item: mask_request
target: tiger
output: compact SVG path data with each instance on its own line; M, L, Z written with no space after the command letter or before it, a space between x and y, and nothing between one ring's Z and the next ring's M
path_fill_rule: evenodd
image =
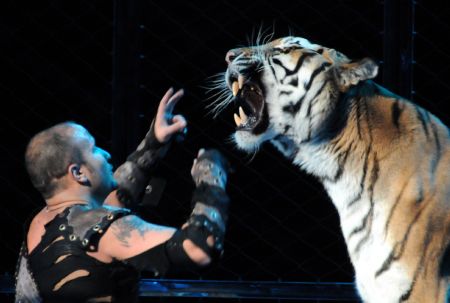
M420 106L395 94L374 82L379 66L373 58L352 60L337 50L313 43L305 38L289 36L251 46L232 49L226 53L227 68L217 83L224 97L217 98L210 105L217 114L232 104L236 128L231 137L238 149L255 154L265 142L269 142L295 166L318 179L324 188L338 212L341 229L355 274L356 290L363 302L418 302L446 302L449 285L450 259L449 247L450 237L450 142L449 129L435 116Z

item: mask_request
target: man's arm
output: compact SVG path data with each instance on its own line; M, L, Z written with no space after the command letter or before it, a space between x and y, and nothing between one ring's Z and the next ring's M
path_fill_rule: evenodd
M223 243L228 213L229 199L225 191L227 177L228 163L218 151L212 150L208 151L200 151L198 159L194 163L191 173L197 186L192 197L192 211L190 217L181 229L176 230L172 228L151 224L135 216L126 216L114 222L101 239L99 249L113 258L121 260L141 270L152 270L156 273L164 273L173 265L180 267L195 267L207 265L214 259L220 256L223 250Z
M126 162L117 168L114 175L118 183L118 189L112 192L106 199L105 204L133 209L142 199L145 194L151 194L145 189L149 188L149 182L152 173L160 159L167 153L173 135L184 131L186 126L186 119L181 115L173 115L173 109L184 93L182 89L173 94L173 90L171 87L166 93L159 103L157 113L145 137L134 152L128 156Z
M131 258L156 247L166 242L171 239L177 230L175 228L153 224L147 222L134 215L129 215L115 221L102 238L99 246L101 250L116 259L123 260ZM199 248L190 240L186 239L182 244L187 256L195 263L199 265L207 265L210 261L209 256Z

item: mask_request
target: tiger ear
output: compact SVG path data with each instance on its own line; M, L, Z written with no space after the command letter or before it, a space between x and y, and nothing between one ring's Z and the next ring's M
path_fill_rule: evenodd
M337 64L350 61L343 53L339 52L334 49L328 48L322 48L322 55L329 63L333 64Z
M376 77L378 73L378 65L371 58L365 58L356 62L340 64L335 68L336 74L337 82L341 91L345 92L352 86L357 84L361 81L372 79Z

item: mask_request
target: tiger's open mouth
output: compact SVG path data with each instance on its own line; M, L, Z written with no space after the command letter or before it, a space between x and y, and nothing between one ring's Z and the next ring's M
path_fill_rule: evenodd
M243 75L239 74L240 75L231 75L228 80L228 83L234 97L235 110L234 119L237 131L248 131L254 134L259 134L265 131L268 126L267 112L265 108L265 103L263 91L260 82L252 78L246 79Z

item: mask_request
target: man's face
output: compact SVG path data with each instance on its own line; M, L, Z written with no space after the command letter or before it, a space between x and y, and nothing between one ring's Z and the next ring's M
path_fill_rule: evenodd
M88 131L83 128L74 133L75 140L77 140L83 155L84 163L82 167L89 180L94 197L102 203L109 193L117 187L117 183L113 176L113 167L108 161L111 157L108 152L96 146L94 138L90 135Z

